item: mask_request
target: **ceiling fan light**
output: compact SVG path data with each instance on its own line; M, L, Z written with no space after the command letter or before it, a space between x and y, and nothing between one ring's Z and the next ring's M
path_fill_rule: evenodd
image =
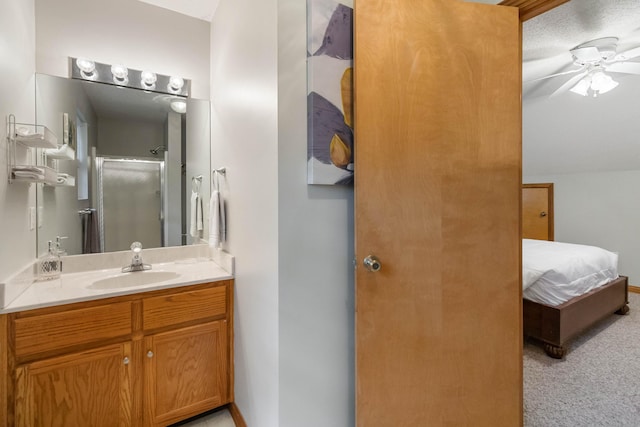
M581 80L574 86L570 89L571 92L584 96L588 96L588 91L591 86L591 79L589 78L584 78Z
M596 91L600 94L606 93L618 86L618 82L614 81L611 77L607 75L603 72L598 72L594 74L592 79L591 88Z

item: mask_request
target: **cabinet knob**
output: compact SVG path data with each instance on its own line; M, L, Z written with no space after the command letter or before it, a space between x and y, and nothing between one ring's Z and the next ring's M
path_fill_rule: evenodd
M150 358L151 358L155 355L154 354L150 349L147 353L147 357Z
M123 361L124 365L128 365L129 363L129 359L128 357L124 357Z

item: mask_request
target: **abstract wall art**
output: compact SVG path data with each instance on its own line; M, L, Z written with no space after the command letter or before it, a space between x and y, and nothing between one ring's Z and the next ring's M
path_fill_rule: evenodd
M307 108L308 152L307 159L309 184L353 184L354 165L353 161L354 149L352 97L353 37L352 32L353 0L307 0L307 79Z

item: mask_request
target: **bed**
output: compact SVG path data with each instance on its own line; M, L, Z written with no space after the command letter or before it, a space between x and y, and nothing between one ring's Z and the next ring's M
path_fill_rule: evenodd
M540 210L539 199L534 210L525 206L528 198L525 194L528 188L542 188L540 187L523 187L523 215L536 216L527 220L523 219L523 327L524 335L540 341L547 355L560 360L566 354L568 341L597 322L615 313L620 315L628 313L628 277L618 275L617 266L617 254L592 246L553 242L551 236L548 241L540 239L540 224L535 226L536 218L543 218L546 226L553 227L553 208ZM536 231L536 239L528 239L531 235L528 224L534 224ZM539 184L543 186L550 186L552 198L552 184Z

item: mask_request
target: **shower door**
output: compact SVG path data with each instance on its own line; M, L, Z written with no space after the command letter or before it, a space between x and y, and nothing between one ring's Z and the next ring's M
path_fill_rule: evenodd
M132 242L139 241L146 248L163 246L163 195L164 161L155 161L97 158L98 180L99 210L101 240L104 252L128 250Z

